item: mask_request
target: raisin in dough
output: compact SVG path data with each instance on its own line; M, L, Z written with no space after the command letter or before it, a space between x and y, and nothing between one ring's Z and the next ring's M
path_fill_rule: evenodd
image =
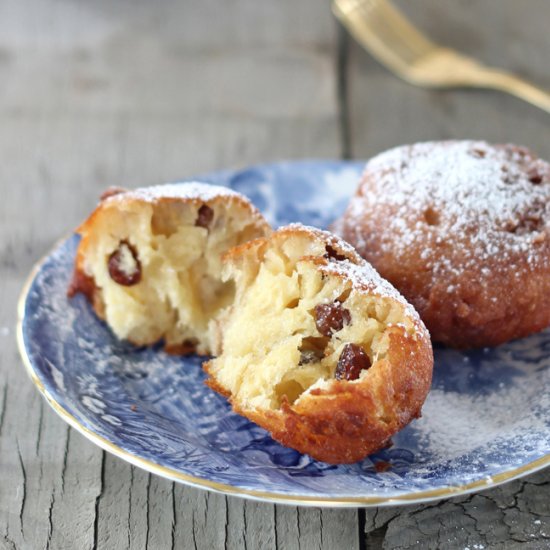
M225 277L236 285L235 303L218 318L220 329L219 356L204 365L210 387L229 398L234 409L271 432L272 436L283 444L330 463L352 463L387 445L393 435L419 414L431 383L433 357L429 335L413 308L348 245L329 233L294 224L276 231L271 237L258 239L229 251L224 260Z
M97 208L85 223L77 230L81 237L76 257L74 277L69 293L82 292L89 298L99 316L105 319L117 337L145 346L164 339L167 350L177 353L197 352L203 354L210 353L212 348L211 320L234 299L234 284L221 281L221 257L229 248L270 232L269 225L245 197L226 188L197 183L163 185L131 191L115 190L106 192Z

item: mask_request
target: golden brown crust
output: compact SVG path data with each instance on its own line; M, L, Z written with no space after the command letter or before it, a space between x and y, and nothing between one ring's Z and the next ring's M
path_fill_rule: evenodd
M220 384L217 381L214 377L210 369L211 365L211 361L208 361L202 364L203 369L209 377L205 380L205 384L212 389L224 397L230 398L231 392L227 390Z
M82 238L79 246L80 262L77 255L77 266L82 269L82 252L86 247L86 236L93 229L96 218L106 209L114 207L123 209L134 202L139 201L154 204L164 203L173 204L183 201L190 202L198 207L205 204L211 206L222 204L228 201L238 204L249 211L252 220L268 229L269 225L258 210L243 196L229 190L227 194L210 194L203 197L199 194L179 195L177 193L162 195L162 188L176 187L180 184L169 184L165 186L158 185L159 193L148 195L146 191L153 188L148 188L133 190L126 190L122 188L110 187L101 195L99 204L89 217L76 229L76 233L80 234ZM220 189L219 187L200 184L205 186Z
M103 201L111 197L119 194L128 192L128 189L123 188L121 187L111 186L106 189L100 196L100 201Z
M208 355L197 350L198 342L196 341L186 340L179 344L165 344L164 350L167 354L172 355L186 355L194 353L204 356Z
M77 293L82 293L92 305L99 318L104 319L104 305L102 299L100 290L95 283L93 277L87 275L79 266L78 262L75 260L75 266L70 284L66 294L70 298L74 297Z
M223 261L227 263L234 262L239 262L239 258L243 258L254 250L262 251L277 241L281 242L286 240L290 237L302 237L312 242L321 241L326 245L324 256L328 260L332 259L337 261L345 259L349 260L352 264L359 264L363 263L363 258L359 255L355 249L336 235L327 231L297 223L293 223L282 227L275 232L267 237L261 237L230 249L224 256ZM263 256L263 252L259 252L259 256Z
M511 145L490 145L484 142L437 142L401 147L383 154L369 162L356 193L342 219L335 224L335 231L357 248L360 253L414 305L429 329L433 340L460 348L492 346L539 331L550 325L550 166L526 149Z
M294 405L283 404L279 411L245 410L232 400L233 409L272 433L272 437L284 445L308 454L318 460L335 464L356 462L387 446L393 436L421 413L421 408L431 385L433 358L431 347L423 340L414 340L405 334L403 328L395 327L390 337L391 341L389 356L375 366L379 371L376 381L366 378L361 382L334 381L327 390L313 390ZM210 378L208 385L224 395L228 395Z
M94 296L98 290L93 277L87 275L80 269L75 269L67 293L67 295L70 299L78 293L83 293L90 302L94 302Z
M310 388L291 405L284 397L278 409L251 408L242 403L225 387L216 378L212 362L204 363L203 368L209 376L205 384L229 399L234 411L248 418L270 432L277 441L319 460L331 463L353 463L388 445L392 436L419 415L431 384L433 365L433 354L428 332L412 308L388 285L381 283L377 275L364 260L350 253L356 265L349 261L336 261L322 256L302 258L325 274L340 279L343 283L351 280L355 291L369 297L378 295L398 306L410 323L408 328L403 324L389 325L385 334L390 342L385 358L376 361L363 377L354 381L331 379L326 385ZM253 242L231 250L225 259L238 265L240 256L251 252L256 247L268 247L270 239L258 239ZM310 229L294 227L277 231L270 240L283 239ZM343 252L348 248L337 240L331 242L336 250ZM317 233L315 238L326 239L324 235Z

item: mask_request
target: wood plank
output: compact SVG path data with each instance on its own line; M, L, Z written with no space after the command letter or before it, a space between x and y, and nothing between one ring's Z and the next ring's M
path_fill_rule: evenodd
M357 511L305 510L244 501L181 486L148 474L100 451L56 417L29 383L18 359L13 338L16 298L25 276L35 261L91 211L101 190L110 185L138 186L173 180L199 172L284 158L338 157L341 153L336 76L336 28L327 6L315 1L266 3L253 0L235 0L229 4L211 0L198 3L99 0L92 3L71 3L48 0L4 0L0 4L0 156L0 187L9 200L0 203L0 344L0 435L0 548L229 548L333 548L341 540L351 549L358 547Z
M350 45L348 96L350 107L349 123L354 158L366 158L393 146L425 140L479 138L494 142L513 142L531 147L544 158L550 157L548 115L536 108L508 95L494 91L476 90L428 90L412 86L396 78L352 41ZM473 0L466 5L450 0L425 2L421 5L401 1L397 2L423 30L438 41L492 65L515 72L550 90L550 74L548 70L548 56L550 52L550 38L544 30L548 4L543 0L530 0L528 10L524 3L502 0L495 9L495 3Z
M367 511L365 528L367 548L382 548L403 549L418 545L423 548L515 548L519 546L529 548L550 548L550 472L544 471L495 489L468 496L442 501L434 504L374 510Z
M512 97L490 91L464 90L438 91L416 88L396 78L350 40L349 47L347 95L351 147L355 158L367 158L392 146L424 140L478 138L496 142L513 142L529 146L546 158L550 157L549 118L547 114ZM475 495L423 506L366 510L365 543L367 548L409 548L413 546L424 548L515 548L522 543L527 548L549 547L550 499L550 470L520 481ZM548 58L550 54L550 37L545 29L549 5L543 0L531 0L528 4L505 0L498 3L473 0L467 3L441 0L421 3L398 3L423 30L436 40L486 62L515 72L549 89Z

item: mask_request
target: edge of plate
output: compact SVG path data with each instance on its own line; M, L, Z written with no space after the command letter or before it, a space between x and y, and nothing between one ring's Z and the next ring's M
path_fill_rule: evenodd
M257 501L296 506L352 508L366 507L401 506L440 500L463 495L495 487L540 470L550 465L550 453L523 466L466 484L425 491L420 491L394 496L335 497L331 498L268 492L246 489L186 474L135 455L97 434L85 426L62 406L49 392L37 374L26 349L23 331L26 301L34 280L42 266L55 249L67 240L70 236L59 239L50 250L34 265L25 282L18 300L16 333L19 352L28 375L38 390L53 409L62 419L94 444L133 465L164 478L197 488Z

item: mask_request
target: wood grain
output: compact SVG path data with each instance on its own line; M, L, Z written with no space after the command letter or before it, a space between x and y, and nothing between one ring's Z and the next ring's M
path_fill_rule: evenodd
M516 548L520 546L528 548L550 548L550 476L544 471L529 477L492 490L429 505L406 507L398 510L390 508L367 512L366 531L367 548L370 541L383 541L383 547L399 549L417 547L438 549L443 547L456 548Z
M443 139L485 139L492 142L512 142L532 147L543 159L550 156L550 119L546 113L511 96L494 91L465 89L447 90L429 90L415 87L395 77L375 61L355 43L349 43L350 57L348 64L348 102L350 106L349 123L353 155L358 158L366 158L393 146L420 141ZM550 89L550 75L548 59L550 55L550 37L544 29L549 15L549 5L545 0L530 0L526 2L469 0L465 2L442 1L397 2L416 24L440 43L455 48L488 64L515 72L541 86Z

